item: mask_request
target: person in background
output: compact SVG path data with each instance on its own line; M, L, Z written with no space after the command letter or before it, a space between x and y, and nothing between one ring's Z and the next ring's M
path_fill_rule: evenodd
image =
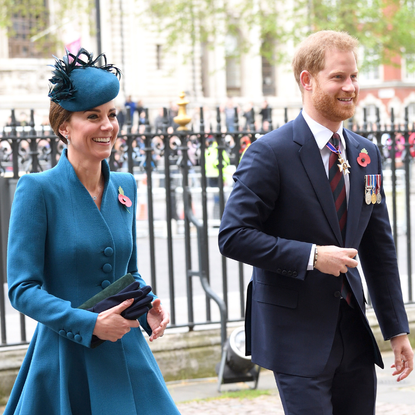
M234 120L235 116L235 107L232 98L228 98L225 106L223 109L223 111L225 115L225 123L227 132L234 132L235 130Z
M119 131L122 132L123 132L123 129L124 125L126 122L125 110L122 108L117 108L117 118L119 126Z
M168 122L170 129L170 131L176 131L179 126L174 120L174 119L178 114L178 108L177 104L171 101L169 104L168 113Z
M247 136L243 136L240 140L240 148L239 153L240 151L239 163L248 148L251 144L251 141L249 137Z
M259 113L261 117L261 127L263 131L268 131L269 119L269 110L270 112L269 106L267 100L264 100L262 104L261 111L260 109Z
M116 140L119 129L114 99L118 95L120 70L107 62L104 54L95 59L84 48L75 55L69 53L61 60L56 59L50 90L50 123L55 134L67 145L56 167L41 173L23 175L18 182L11 213L8 247L8 274L9 296L12 306L38 323L5 410L4 415L50 415L179 414L166 386L161 373L140 328L145 330L153 341L163 336L170 315L152 292L152 308L136 320L125 319L121 314L133 304L133 299L128 299L98 314L78 307L129 272L143 289L146 285L137 268L136 221L137 186L134 177L127 173L110 172L107 161ZM97 67L101 57L106 63Z
M220 219L220 210L219 181L220 177L219 164L219 154L218 143L213 139L209 139L206 144L205 155L205 167L207 183L207 187L215 188L213 196L214 205L213 208L213 219ZM222 172L224 180L225 181L226 170L230 163L229 155L226 150L222 150Z
M141 112L145 110L145 108L144 108L142 100L138 100L136 104L135 110L136 110L139 115Z
M252 101L245 106L243 116L245 119L245 124L243 128L246 132L251 130L251 126L255 126L255 115Z
M248 147L234 176L235 185L224 210L219 235L219 247L223 255L253 266L252 278L248 287L246 317L246 350L253 362L274 372L285 415L371 415L375 414L376 382L375 364L383 368L382 357L365 314L366 301L361 277L357 267L360 260L370 297L385 340L389 340L395 357L394 374L400 382L413 371L413 351L408 339L409 327L401 291L396 252L391 230L383 186L380 152L376 145L344 127L343 121L353 116L359 92L357 61L358 42L345 32L323 31L311 35L300 44L293 57L293 71L303 97L303 109L296 119L256 140Z
M138 115L138 122L137 131L139 131L141 125L145 125L146 121L146 112L141 100L138 100L136 104L136 109L135 109Z
M132 99L131 95L129 95L125 103L125 107L128 112L128 108L130 112L130 117L131 125L133 125L134 115L134 114L136 110L136 103L132 101Z

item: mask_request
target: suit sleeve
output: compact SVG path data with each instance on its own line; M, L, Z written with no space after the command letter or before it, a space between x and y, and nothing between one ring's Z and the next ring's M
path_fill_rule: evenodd
M270 234L267 223L278 202L280 175L278 159L269 144L259 139L250 146L245 153L237 170L234 175L235 184L226 206L222 219L219 235L219 247L222 254L230 258L273 272L279 269L295 269L298 271L292 276L298 279L304 279L307 272L307 266L312 246L311 243L285 239Z
M359 249L359 257L368 287L371 300L381 328L383 336L387 340L396 335L402 333L409 333L409 327L402 297L401 287L395 246L390 226L385 197L382 185L382 203L373 205L373 210L366 229L363 235ZM377 149L377 162L381 167L380 153Z
M82 345L89 347L96 321L97 314L72 307L70 302L49 294L44 288L44 264L46 240L48 231L48 219L43 190L35 175L25 175L18 182L13 202L9 230L7 270L9 291L9 296L12 306L24 314L45 325L62 336Z

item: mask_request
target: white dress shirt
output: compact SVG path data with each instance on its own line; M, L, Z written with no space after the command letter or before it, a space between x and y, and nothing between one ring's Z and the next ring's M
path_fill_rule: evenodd
M312 119L303 108L302 114L314 137L319 148L326 174L329 179L329 160L331 152L326 146L327 142L331 139L333 132L324 126ZM342 122L337 132L340 137L340 149L343 159L347 162L346 143L343 134L343 122ZM310 254L307 270L313 270L313 265L316 246L317 245L313 244ZM346 202L348 202L350 187L349 174L343 174L345 183L346 197Z

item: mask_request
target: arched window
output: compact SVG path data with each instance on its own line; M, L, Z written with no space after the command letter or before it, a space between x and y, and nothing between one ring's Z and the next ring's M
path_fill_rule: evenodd
M377 109L376 105L372 104L370 104L365 107L366 109L366 119L367 123L376 123L377 119Z

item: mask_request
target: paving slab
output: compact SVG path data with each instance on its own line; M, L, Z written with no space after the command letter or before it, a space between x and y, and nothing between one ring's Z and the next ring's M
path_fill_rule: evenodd
M270 390L270 395L265 395L252 399L234 399L230 398L220 399L222 393L218 391L218 382L216 378L168 383L168 388L182 415L207 414L245 415L249 414L274 415L284 415L281 403L275 383L273 373L267 370L261 370L257 389ZM377 368L378 384L378 392L376 410L376 415L415 415L415 373L411 374L408 378L398 383L392 375L393 370L389 367L393 364L393 355L390 351L383 354L385 366L384 370ZM252 383L236 383L232 384L221 385L221 392L251 388Z

